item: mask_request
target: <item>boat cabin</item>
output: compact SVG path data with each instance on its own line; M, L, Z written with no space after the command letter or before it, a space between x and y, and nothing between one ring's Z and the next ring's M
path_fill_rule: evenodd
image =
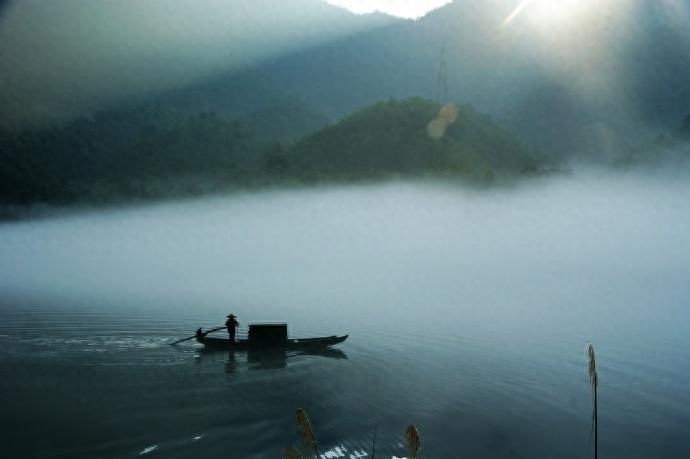
M250 324L249 327L248 337L249 343L253 346L271 346L284 344L288 341L287 323L275 323L273 324Z

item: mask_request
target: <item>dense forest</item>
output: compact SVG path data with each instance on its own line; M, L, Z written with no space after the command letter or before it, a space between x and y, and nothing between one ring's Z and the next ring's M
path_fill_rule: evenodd
M285 154L269 157L270 170L307 180L334 179L346 180L395 175L399 176L440 175L456 176L465 180L480 181L493 180L497 174L517 173L538 166L539 162L535 153L521 144L516 137L495 124L487 117L478 113L470 106L441 105L421 98L410 98L403 101L391 99L360 110L343 120L299 141Z
M225 120L212 113L205 113L194 116L182 116L167 112L145 113L130 111L109 111L90 118L77 119L61 127L28 130L16 133L6 132L0 136L0 154L2 158L0 169L0 195L4 202L23 204L33 202L67 203L84 199L110 199L114 196L145 195L155 181L173 177L204 175L226 175L235 170L239 158L250 153L254 147L247 131L237 123ZM136 187L137 183L149 185Z
M132 197L142 198L166 195L203 193L244 180L257 174L255 168L261 167L263 151L273 151L276 142L288 142L327 123L327 118L310 111L295 101L282 100L271 108L232 118L212 112L189 113L181 110L154 106L141 106L102 111L90 117L77 118L63 125L54 125L15 130L0 130L0 203L20 205L38 202L56 204L65 204L82 201L100 202Z
M176 109L153 106L104 111L60 125L0 131L0 206L18 208L33 204L67 205L77 203L100 204L125 200L195 195L241 187L259 187L290 183L338 182L399 177L444 177L469 183L488 183L521 175L533 175L554 166L553 156L526 146L514 135L468 105L443 105L421 98L400 100L390 99L360 110L334 124L295 101L281 103L261 111L234 118L211 112L191 113ZM640 164L676 157L690 158L690 119L689 115L677 130L622 153L614 164L625 166Z
M258 186L285 181L354 180L399 174L403 175L446 174L473 180L490 180L499 172L516 172L537 165L536 157L511 135L468 106L443 108L438 104L418 97L402 101L388 100L359 111L335 124L329 125L310 135L300 136L311 127L326 124L326 120L294 105L287 112L276 109L237 119L231 119L212 112L192 114L170 109L144 108L105 111L88 118L79 118L59 127L37 128L0 132L0 203L13 205L36 203L65 204L80 202L104 202L129 198L145 198L169 195L201 193L238 186ZM445 109L453 119L444 121L442 136L436 138L428 132L433 120L443 115Z

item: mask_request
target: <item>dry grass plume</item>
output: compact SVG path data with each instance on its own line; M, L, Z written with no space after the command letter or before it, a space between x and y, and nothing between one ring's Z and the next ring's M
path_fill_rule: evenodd
M314 433L309 418L304 410L299 407L296 412L295 419L298 432L301 438L304 449L312 456L318 457L318 448Z
M418 453L422 446L421 439L418 432L417 428L411 423L406 430L405 436L405 440L409 455L411 459L416 459Z
M598 402L597 398L598 384L598 375L597 371L595 350L592 344L588 342L587 350L588 372L589 385L593 400L592 425L591 424L592 429L594 448L594 458L598 459Z

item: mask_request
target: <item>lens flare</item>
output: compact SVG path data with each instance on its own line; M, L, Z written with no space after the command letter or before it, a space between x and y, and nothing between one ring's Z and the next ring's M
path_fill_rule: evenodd
M534 0L524 0L509 14L503 22L502 25L505 26L509 24L522 13L524 9L528 7Z
M441 109L438 117L443 120L448 124L454 123L457 119L459 112L457 105L453 104L445 104Z
M597 2L593 0L524 0L517 5L515 9L503 20L502 25L506 26L523 16L534 26L543 27L559 27L562 23L567 22L584 13L592 12L597 6Z
M447 104L440 108L438 116L431 121L427 126L427 135L433 140L439 140L444 136L449 125L453 124L457 119L459 115L459 108L454 104Z

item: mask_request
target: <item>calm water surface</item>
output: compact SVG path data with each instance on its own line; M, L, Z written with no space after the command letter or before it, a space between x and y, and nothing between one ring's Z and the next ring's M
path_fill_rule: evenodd
M625 176L578 176L499 190L471 190L445 185L420 183L257 193L0 225L0 457L278 457L285 446L298 443L292 417L297 406L307 408L317 432L323 457L363 458L377 429L377 457L403 457L402 433L409 422L419 426L427 458L583 458L590 453L590 404L584 358L585 342L594 341L599 355L601 456L612 458L690 458L690 180ZM271 356L205 352L192 341L173 347L166 343L192 334L197 326L217 326L230 311L242 321L288 320L292 337L350 333L350 338L335 351L321 355L292 353Z

